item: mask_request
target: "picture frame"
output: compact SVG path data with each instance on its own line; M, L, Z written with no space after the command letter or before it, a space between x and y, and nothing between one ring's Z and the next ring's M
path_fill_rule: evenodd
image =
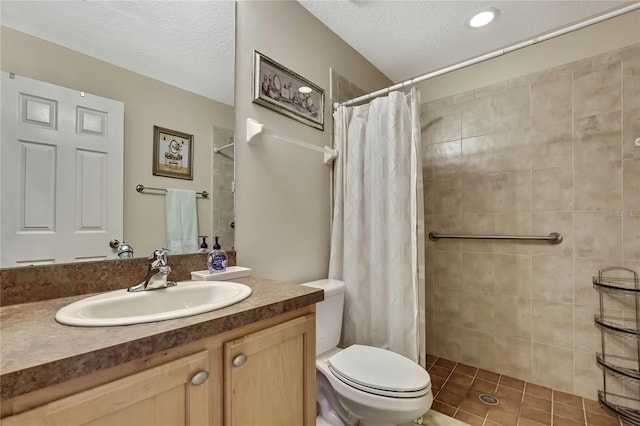
M253 78L254 82L252 91L253 103L257 104L294 119L315 128L324 131L324 104L325 98L323 89L303 77L271 59L258 51L254 51L254 67Z
M193 135L157 126L154 125L153 150L153 160L152 167L153 175L174 178L193 180Z

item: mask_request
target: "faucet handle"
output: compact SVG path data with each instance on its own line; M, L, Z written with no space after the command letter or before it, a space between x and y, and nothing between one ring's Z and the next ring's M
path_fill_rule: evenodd
M152 260L152 266L163 266L167 265L167 255L168 249L162 248L158 248L160 249L155 249L148 258L148 260Z

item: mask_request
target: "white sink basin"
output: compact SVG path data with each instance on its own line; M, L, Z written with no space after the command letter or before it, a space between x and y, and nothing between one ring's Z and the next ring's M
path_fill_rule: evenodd
M125 289L113 291L79 300L62 308L56 313L55 318L59 323L75 326L109 326L128 325L179 318L203 313L226 307L236 303L248 297L252 292L251 288L243 284L229 281L183 281L174 287L133 293Z

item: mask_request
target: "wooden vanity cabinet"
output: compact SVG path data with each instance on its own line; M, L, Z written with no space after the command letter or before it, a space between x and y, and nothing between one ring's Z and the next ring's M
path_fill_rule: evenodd
M111 369L106 375L100 372L81 378L82 385L71 383L71 392L64 393L65 384L43 389L11 401L14 407L35 407L4 418L0 422L4 426L70 426L79 425L102 426L201 426L288 426L315 425L315 314L312 306L233 330ZM134 366L147 368L135 371Z
M249 334L224 344L224 355L225 399L224 422L225 426L269 425L278 426L315 425L315 319L311 314L258 332Z
M132 425L158 425L185 426L206 425L209 421L209 407L211 395L206 382L196 385L190 383L195 375L209 370L209 351L202 351L190 356L184 357L85 391L46 404L40 407L3 419L2 424L6 426L68 426L85 425L89 426Z

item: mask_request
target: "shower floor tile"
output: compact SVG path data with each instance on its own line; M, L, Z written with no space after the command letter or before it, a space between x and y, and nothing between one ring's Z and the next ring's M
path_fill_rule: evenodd
M530 383L514 378L433 356L427 355L427 369L432 379L432 388L434 397L433 410L468 424L481 426L627 426L624 422L599 406L598 402ZM498 404L492 405L482 402L479 397L482 393L497 397Z

